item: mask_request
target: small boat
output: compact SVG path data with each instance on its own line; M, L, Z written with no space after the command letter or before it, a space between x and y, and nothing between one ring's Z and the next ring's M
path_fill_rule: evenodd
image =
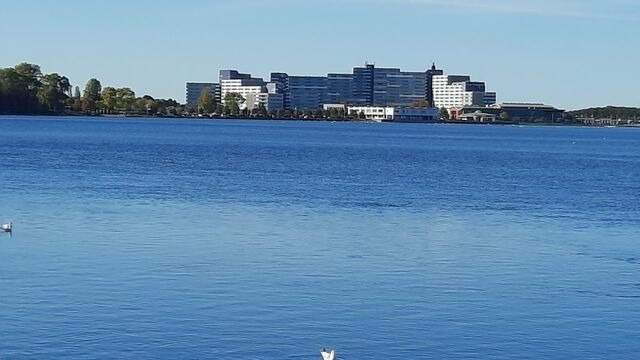
M11 222L7 222L9 223L2 224L1 229L2 227L2 231L7 232L11 232L12 230L12 224Z
M337 360L337 357L335 351L336 350L322 349L321 353L322 357L323 360Z

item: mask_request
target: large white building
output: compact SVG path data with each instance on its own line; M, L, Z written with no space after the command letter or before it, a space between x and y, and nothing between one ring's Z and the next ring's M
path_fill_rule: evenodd
M466 106L485 106L490 105L496 102L496 92L486 92L484 82L477 82L471 81L469 76L461 75L435 75L433 78L433 88L434 106L438 108L448 108Z
M275 84L266 83L260 78L254 78L249 74L243 74L233 70L222 70L220 73L220 90L222 102L224 102L225 96L230 93L235 93L240 95L245 101L239 105L240 109L248 108L250 111L262 105L268 110L277 110L283 108L283 95L276 93L276 89Z

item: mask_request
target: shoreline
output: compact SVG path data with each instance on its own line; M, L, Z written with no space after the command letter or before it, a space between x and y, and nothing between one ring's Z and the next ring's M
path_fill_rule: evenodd
M209 121L224 120L244 120L267 121L286 121L309 122L329 122L372 123L379 124L383 123L412 124L477 125L500 126L536 126L569 127L602 128L640 128L640 123L631 124L609 125L592 125L577 123L548 123L542 122L538 123L528 122L507 122L503 121L489 122L447 121L375 121L363 119L339 118L304 118L252 117L228 116L211 117L197 116L165 116L147 115L99 114L91 115L67 113L69 114L0 114L0 118L5 117L19 117L72 118L120 119L143 119L150 120L154 119L171 120L205 120Z

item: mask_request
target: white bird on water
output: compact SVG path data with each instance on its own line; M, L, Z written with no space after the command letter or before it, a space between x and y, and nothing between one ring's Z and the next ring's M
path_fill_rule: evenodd
M336 355L335 350L322 349L321 353L322 357L323 360L337 360L337 356Z
M11 232L12 230L12 222L10 222L2 224L2 231L7 232Z

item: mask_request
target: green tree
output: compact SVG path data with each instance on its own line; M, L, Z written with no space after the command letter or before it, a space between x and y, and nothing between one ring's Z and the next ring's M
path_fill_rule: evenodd
M50 111L57 113L64 111L65 105L65 100L69 98L66 94L69 90L71 86L67 77L55 73L43 75L40 88L38 90L37 95L38 99L43 106Z
M127 87L123 88L116 88L116 106L118 110L124 113L128 112L128 111L132 110L135 99L135 94L130 88Z
M442 107L439 111L440 119L443 120L448 120L450 119L450 115L448 110L444 107Z
M237 93L226 93L224 100L225 112L234 115L238 115L240 112L240 105L244 103L245 99L241 95Z
M224 106L222 104L218 103L217 105L216 103L215 114L218 115L222 115L224 112Z
M101 99L102 85L97 79L90 79L84 87L84 91L82 94L82 110L86 112L94 112L98 103Z
M94 103L100 100L101 96L102 88L100 81L94 78L92 78L86 83L85 88L83 94L83 99L92 99Z
M178 115L178 111L176 107L174 106L167 106L165 110L166 115L169 116L176 116Z
M74 98L69 99L69 105L72 111L77 112L83 111L82 110L82 100L74 97Z
M208 114L214 112L215 108L215 103L213 95L210 87L205 87L202 91L199 97L198 102L198 107L203 113Z
M112 87L105 87L101 93L101 104L103 109L108 113L110 113L114 111L118 105L116 89Z
M15 66L15 72L19 75L20 79L20 83L23 88L30 93L35 95L37 91L42 85L41 81L42 75L41 69L38 65L27 63L22 63Z
M4 69L0 69L0 100L0 113L13 114L27 114L38 113L41 111L41 107L36 97L37 87L34 91L29 88L34 84L18 72L15 68L8 68Z
M499 115L499 119L502 121L508 121L510 118L508 113L504 111L502 111Z
M95 101L88 97L87 98L83 98L81 101L81 110L87 113L93 113L96 109L97 105Z
M268 112L264 105L261 103L255 108L251 111L252 116L263 118L268 116Z

